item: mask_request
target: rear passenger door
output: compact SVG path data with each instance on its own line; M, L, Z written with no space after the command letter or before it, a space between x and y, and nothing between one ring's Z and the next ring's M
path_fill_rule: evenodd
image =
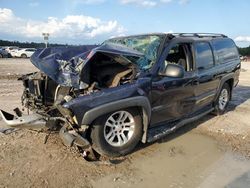
M195 111L199 110L212 104L213 101L216 94L217 88L219 81L220 80L216 77L215 62L214 55L212 50L211 45L209 42L203 41L205 42L196 42L194 47L195 49L195 64L197 76L195 83L196 84L195 91L196 100Z

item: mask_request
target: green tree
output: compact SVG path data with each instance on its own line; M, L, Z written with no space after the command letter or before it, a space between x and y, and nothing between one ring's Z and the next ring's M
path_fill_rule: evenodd
M250 56L250 46L248 47L242 48L238 47L240 55L245 56Z

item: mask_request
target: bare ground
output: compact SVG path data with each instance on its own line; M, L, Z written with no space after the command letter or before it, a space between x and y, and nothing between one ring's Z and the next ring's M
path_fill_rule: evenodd
M240 77L240 81L238 85L233 92L232 100L229 105L227 113L222 116L218 116L216 117L209 115L205 117L198 122L199 127L197 127L197 131L213 137L220 141L232 147L233 150L236 150L241 152L249 158L250 156L250 62L242 62L242 68Z
M160 141L149 145L140 145L135 152L123 158L115 159L112 165L108 163L104 164L87 162L76 152L72 149L64 147L57 135L52 135L49 139L47 144L44 144L45 133L41 133L25 130L17 131L6 135L0 133L0 187L110 187L212 187L245 187L250 184L250 161L246 158L250 156L250 63L242 63L242 71L239 85L234 92L233 99L230 104L228 112L222 116L216 116L209 115L194 123L187 125L180 130ZM10 111L17 106L20 106L20 97L22 93L22 83L16 80L18 75L31 72L36 70L28 60L18 59L0 59L0 108ZM0 129L4 123L0 121Z

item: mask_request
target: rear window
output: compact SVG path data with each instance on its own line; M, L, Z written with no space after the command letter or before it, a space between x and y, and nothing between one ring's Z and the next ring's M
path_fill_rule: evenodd
M240 58L239 57L238 51L234 42L230 39L222 40L214 40L212 43L213 46L216 52L217 56L216 58L219 63L226 63L232 60Z
M213 54L211 48L209 44L210 43L204 42L199 42L201 43L197 43L195 48L196 54L196 67L198 70L202 70L207 69L214 66Z

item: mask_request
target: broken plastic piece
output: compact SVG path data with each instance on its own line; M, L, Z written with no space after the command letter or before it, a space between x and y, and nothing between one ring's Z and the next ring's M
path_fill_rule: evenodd
M0 114L4 121L6 123L8 127L15 128L22 128L35 129L39 129L46 128L46 123L45 119L41 116L37 114L28 115L24 115L20 117L17 117L9 113L2 110L0 110Z

